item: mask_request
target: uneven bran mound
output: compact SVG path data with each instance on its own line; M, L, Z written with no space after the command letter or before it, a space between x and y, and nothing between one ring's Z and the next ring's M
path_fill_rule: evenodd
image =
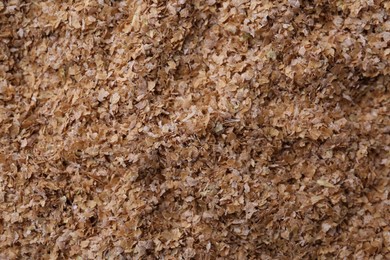
M227 1L205 0L127 0L42 1L2 0L0 8L0 259L376 259L390 259L390 1L386 0L294 0L264 1L234 0Z

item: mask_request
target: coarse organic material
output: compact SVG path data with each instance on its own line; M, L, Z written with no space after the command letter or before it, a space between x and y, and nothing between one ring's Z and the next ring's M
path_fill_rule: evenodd
M309 1L305 0L252 1L246 0L163 0L109 0L62 1L0 0L0 259L376 259L390 259L390 0Z

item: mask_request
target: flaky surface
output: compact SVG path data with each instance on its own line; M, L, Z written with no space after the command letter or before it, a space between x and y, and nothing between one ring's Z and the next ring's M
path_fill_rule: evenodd
M390 2L381 0L357 1L305 1L301 0L269 1L232 0L228 1L159 1L29 1L7 0L0 3L0 259L289 259L390 259L389 197L390 139L389 96L390 78Z

